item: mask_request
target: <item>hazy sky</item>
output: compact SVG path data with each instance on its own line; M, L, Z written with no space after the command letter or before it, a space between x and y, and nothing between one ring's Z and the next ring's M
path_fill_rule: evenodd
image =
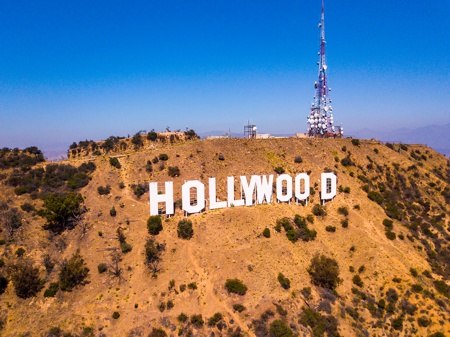
M316 80L319 43L320 0L232 0L64 1L0 0L0 146L19 147L34 145L45 147L65 145L84 139L104 139L111 135L127 135L143 130L183 129L187 126L199 132L222 130L241 132L248 119L264 134L306 132L306 120L314 93L313 84ZM342 121L346 133L363 128L382 129L410 128L450 122L450 39L450 0L417 0L326 0L326 30L329 79L336 123Z

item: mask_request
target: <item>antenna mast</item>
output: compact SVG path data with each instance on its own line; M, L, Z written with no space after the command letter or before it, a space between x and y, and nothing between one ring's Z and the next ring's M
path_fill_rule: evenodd
M332 90L328 86L326 55L325 47L326 43L325 36L324 1L324 0L322 0L321 22L319 23L320 33L320 41L319 62L316 63L319 67L318 76L318 81L314 83L316 91L312 105L310 114L307 119L308 127L308 135L311 137L343 137L343 129L340 125L336 131L334 125L333 109L331 105L331 100L328 93Z

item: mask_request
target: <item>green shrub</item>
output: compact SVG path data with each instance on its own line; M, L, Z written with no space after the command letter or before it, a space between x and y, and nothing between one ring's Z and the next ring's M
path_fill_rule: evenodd
M182 323L184 323L188 320L188 316L186 314L182 313L180 313L177 318L178 321Z
M110 210L110 215L111 217L115 217L117 214L115 207L113 206Z
M303 161L302 157L301 156L297 156L294 158L294 162L297 163L302 163Z
M179 170L178 166L169 166L168 169L168 175L171 177L176 177L180 176L180 168Z
M262 233L265 238L270 238L271 235L270 232L269 228L265 228L263 231L263 233Z
M361 278L358 274L357 274L353 276L352 280L353 284L357 285L359 287L363 287L363 282Z
M136 184L132 184L131 186L131 190L132 189L137 198L139 198L149 190L149 185L147 184L140 183Z
M290 288L290 279L286 277L280 272L277 278L281 286L286 290Z
M244 311L245 309L246 311L246 307L244 305L240 304L234 304L233 306L233 310L240 313Z
M22 261L17 264L12 266L11 271L11 279L13 283L16 295L23 299L35 296L42 289L44 285L45 281L39 278L39 269L33 267L31 261Z
M120 242L120 246L122 253L127 253L131 251L132 249L132 245L126 242L122 242L121 244Z
M307 308L303 310L300 316L299 323L305 326L309 326L312 330L312 335L315 337L324 336L324 333L327 333L327 336L339 336L337 329L337 320L332 316L326 316L322 315L311 308Z
M351 140L352 144L355 146L360 146L360 140L355 138Z
M414 268L410 268L410 272L413 277L417 277L418 275L418 273L416 269Z
M147 139L154 142L155 141L157 140L157 135L158 137L157 133L152 130L153 131L150 131L147 135Z
M27 202L25 203L20 206L22 210L29 213L30 212L34 211L35 209L35 207L31 204Z
M114 320L115 319L118 319L120 317L120 313L116 311L115 311L112 316Z
M275 320L270 324L269 333L270 331L270 336L279 337L292 337L295 335L294 334L289 326L282 320Z
M394 240L396 239L396 235L395 232L393 232L389 230L385 231L385 233L386 237L390 240Z
M197 289L197 285L196 282L192 282L187 285L188 289L195 290Z
M403 316L400 316L392 320L392 327L396 330L401 331L403 328L403 324L404 320Z
M327 232L334 232L336 231L336 227L334 226L326 226L325 229Z
M340 222L343 228L347 228L349 223L348 219L342 219Z
M178 227L177 231L178 237L184 239L188 240L192 237L194 233L191 221L187 219L183 219L178 222Z
M339 277L339 267L337 261L331 258L326 257L326 256L322 254L320 255L316 255L312 258L311 263L308 269L308 273L310 274L313 284L326 288L333 290L343 281Z
M342 206L344 207L339 207L338 209L338 213L345 216L349 216L347 215L349 214L348 207Z
M88 275L89 271L84 260L79 253L78 251L68 260L64 260L62 264L61 269L59 276L59 281L61 291L71 291L75 286L83 284Z
M5 292L9 282L7 278L0 274L0 295L4 293Z
M44 297L54 297L59 289L59 284L57 283L52 283L48 286L50 287L46 289L44 293Z
M167 337L167 333L161 328L152 328L152 330L148 337Z
M276 173L281 175L281 174L285 173L285 169L282 167L280 166L278 166L274 168L274 170Z
M161 217L156 215L157 216L150 216L147 221L147 225L148 233L152 235L158 235L163 228L162 223Z
M158 159L162 161L167 161L169 158L167 154L163 153L161 153L160 155L159 153Z
M119 158L114 157L110 157L109 161L111 166L116 167L114 168L120 169L121 167L121 165L118 159Z
M73 228L77 222L77 217L82 214L86 208L82 207L83 199L81 195L82 194L66 193L65 194L55 195L51 194L44 200L43 209L40 209L37 213L42 217L46 218L47 221L43 228L59 233L68 228Z
M433 282L433 283L437 291L442 294L448 298L450 297L450 286L447 285L445 281L441 280L437 280Z
M315 204L312 210L312 213L316 216L326 216L326 212L324 208L320 204Z
M346 167L351 166L355 166L355 163L351 160L350 155L347 156L340 160L342 166Z
M15 254L19 257L22 257L25 253L25 249L24 249L21 247L20 247L16 250Z
M417 284L413 284L411 287L411 291L415 293L418 293L422 292L423 288L421 285Z
M239 295L245 295L248 288L247 287L243 282L237 279L227 279L225 285L225 287L229 293L235 293Z
M100 263L97 267L99 274L101 274L107 271L108 268L106 263Z
M211 327L215 326L217 323L223 319L223 315L220 313L216 313L211 317L209 319L207 325Z
M192 315L190 319L190 323L197 328L199 328L203 326L204 325L204 321L202 315L200 314L196 314L198 315Z
M108 185L104 187L103 186L99 186L97 189L98 193L101 195L106 195L110 193L111 189L112 188Z
M388 219L384 219L383 221L383 225L388 229L392 229L393 227L393 221Z
M367 195L369 199L379 204L382 204L383 202L383 198L381 194L375 191L369 191Z

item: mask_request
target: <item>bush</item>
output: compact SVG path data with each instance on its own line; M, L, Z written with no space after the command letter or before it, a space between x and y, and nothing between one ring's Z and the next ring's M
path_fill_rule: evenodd
M22 257L25 253L25 249L24 249L21 247L20 247L16 250L15 254L19 257Z
M263 231L263 233L262 233L265 238L270 238L271 235L270 232L269 228L265 228Z
M204 321L201 314L196 314L198 315L192 315L190 319L190 323L197 328L199 328L203 326L204 325Z
M385 233L386 237L390 240L394 240L396 239L396 235L395 232L393 232L389 230L385 231Z
M410 268L410 272L413 277L417 277L418 275L418 273L416 269L414 268Z
M137 198L139 198L149 190L149 186L148 184L144 184L140 183L138 184L133 184L131 185L131 189L132 189Z
M168 169L168 175L171 177L176 177L180 176L180 168L179 170L178 166L169 166Z
M437 280L433 282L433 283L437 291L442 294L448 298L450 297L450 286L447 285L445 281L441 280Z
M146 264L149 265L153 263L158 261L160 257L160 252L158 249L157 245L154 240L150 239L149 238L146 242L145 247L145 252Z
M282 320L275 320L270 324L269 333L270 331L270 336L279 337L293 337L294 335L292 331L288 325Z
M393 227L393 221L388 219L384 219L383 221L383 225L388 229L392 229Z
M110 210L110 216L115 217L117 214L115 207L113 206Z
M24 261L12 266L11 279L12 279L16 295L23 299L35 296L43 287L45 281L39 278L39 269L33 267L30 261Z
M194 233L191 221L187 219L183 219L178 222L178 227L177 231L178 237L184 239L188 240L192 237Z
M43 206L45 207L37 212L39 216L46 218L47 221L43 229L48 229L54 232L61 232L67 228L73 228L77 221L77 217L83 213L86 209L81 207L83 200L81 194L67 193L63 194L57 195L50 194L45 200Z
M326 226L325 229L327 232L334 232L336 231L336 227L334 226Z
M111 189L112 188L108 185L104 187L103 186L99 186L97 189L98 193L101 195L106 195L110 193Z
M146 172L151 173L153 171L153 167L151 162L149 159L146 164Z
M357 274L353 276L352 280L353 284L357 285L359 287L363 287L363 282L361 278L358 274Z
M411 287L411 291L415 293L419 293L422 292L423 288L420 284L413 284Z
M383 202L383 198L381 194L375 191L369 191L367 195L369 199L377 203L378 204L382 204Z
M98 268L99 275L100 274L101 274L107 271L108 268L106 263L100 263L97 268Z
M211 327L215 326L221 319L222 321L223 315L220 313L216 313L211 317L209 319L207 325Z
M79 249L69 260L63 260L62 267L59 276L60 287L62 291L71 291L75 286L83 284L88 275L89 271L84 260L79 253Z
M286 277L280 272L278 275L278 278L277 278L281 286L286 290L290 288L290 279Z
M243 282L237 279L227 279L225 285L225 287L229 293L234 293L240 295L245 295L248 288L247 287Z
M34 211L35 209L35 208L32 204L25 202L27 203L22 204L21 207L22 210L29 213L30 212Z
M167 154L163 153L161 154L159 154L158 159L162 161L167 161L169 158Z
M59 284L57 283L51 283L49 287L49 288L46 289L44 293L44 297L54 297L59 289Z
M338 213L345 216L349 216L347 215L349 214L348 207L342 206L344 207L339 207L338 209Z
M5 292L9 282L7 281L9 280L2 275L0 275L0 295L4 293Z
M156 141L158 135L157 134L157 133L152 130L153 131L150 131L147 135L147 139L154 142L155 141Z
M278 166L274 168L274 170L276 173L281 175L281 174L285 173L285 169L282 167Z
M331 258L326 257L326 256L322 254L320 255L316 255L312 258L311 263L308 269L308 273L310 274L313 284L332 290L336 288L342 281L339 277L339 267L337 261Z
M351 141L354 146L360 146L360 140L355 138L356 139L352 139L352 141Z
M324 208L319 204L318 204L314 205L314 206L312 210L312 213L316 216L326 216L326 212Z
M224 155L223 154L219 154L218 157L218 158L220 161L224 161L225 159Z
M109 161L111 166L116 167L114 168L120 169L121 167L121 165L118 159L119 158L114 157L110 157Z
M196 282L192 282L187 285L188 289L195 290L197 289L197 285Z
M180 315L178 315L177 320L182 323L184 323L188 320L188 316L183 313L180 313Z
M131 251L132 249L132 245L126 242L122 242L121 244L120 242L120 246L122 253L127 253Z
M340 221L341 224L343 228L347 228L349 223L348 219L344 219Z
M348 166L355 166L355 163L351 160L350 156L346 156L348 157L345 157L340 161L342 165L343 166L347 167Z
M149 234L154 235L158 235L161 230L163 230L162 221L160 216L150 216L147 221L147 227Z
M245 309L246 311L246 307L244 305L240 304L234 304L233 306L233 310L238 312L240 313L244 311Z
M294 162L297 163L302 163L303 161L302 157L301 156L297 156L294 158Z
M152 330L148 337L167 337L167 334L163 329L159 328L152 328Z
M115 319L118 319L120 317L120 313L116 311L115 311L112 316L114 320Z

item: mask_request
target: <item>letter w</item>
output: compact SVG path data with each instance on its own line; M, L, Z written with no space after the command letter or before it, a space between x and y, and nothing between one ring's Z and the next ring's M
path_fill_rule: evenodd
M253 201L253 195L256 188L257 203L263 203L265 199L267 203L271 203L272 195L273 175L265 176L260 176L252 175L249 183L248 184L247 179L244 175L240 177L242 187L244 191L246 203L246 206L251 206Z

